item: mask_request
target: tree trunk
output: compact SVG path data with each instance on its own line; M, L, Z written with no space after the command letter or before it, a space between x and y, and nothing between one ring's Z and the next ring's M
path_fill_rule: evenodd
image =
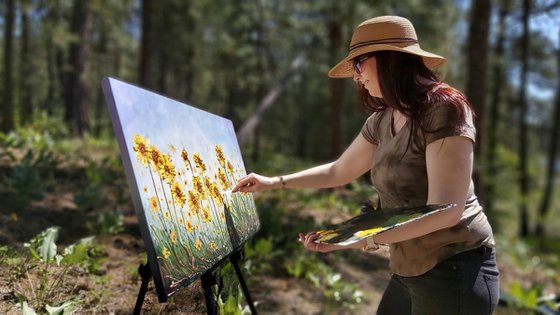
M102 130L103 125L102 121L103 119L103 114L105 111L104 101L104 97L102 89L96 89L94 103L93 136L100 137ZM99 40L97 45L95 45L97 54L104 56L108 54L108 50L107 43L109 42L109 38L108 33L109 31L105 25L102 25L98 32ZM109 67L105 67L105 65L95 67L96 71L94 76L99 77L103 77L107 71ZM116 76L118 77L118 73Z
M344 85L344 81L340 79L329 79L330 83L330 96L331 118L331 147L330 158L337 158L343 150L342 140L344 116L343 113ZM330 17L327 25L329 32L329 48L331 64L335 64L340 57L339 52L342 46L342 40L343 36L342 27L337 17L338 13L337 7L336 3L330 13Z
M139 68L138 79L139 85L146 88L152 88L153 86L150 73L151 73L152 51L151 47L152 43L151 41L152 37L151 35L152 31L152 6L153 0L142 0L141 3L142 24L140 46Z
M64 90L65 84L64 62L64 55L61 47L54 42L53 35L53 25L57 25L62 22L62 16L60 6L58 1L54 1L46 7L47 14L43 26L46 30L44 38L45 42L45 48L47 56L47 95L42 107L48 115L52 115L55 110L55 105L61 94L56 92Z
M297 120L296 155L301 158L307 158L309 150L309 106L302 106L300 110L298 110L297 115L298 115ZM303 102L305 101L309 91L306 82L307 77L305 71L301 76L301 83L298 87L298 93L297 97Z
M284 90L290 78L296 73L297 73L304 64L306 59L304 55L300 53L292 62L290 68L275 84L264 97L258 105L254 113L246 120L237 133L237 138L240 145L246 143L254 134L255 130L260 123L265 113L274 103Z
M490 25L490 20L491 4L490 0L473 0L468 40L467 64L468 74L466 90L466 94L477 115L475 122L477 133L475 145L475 160L480 160L482 146L480 144L484 134L484 118L485 102L487 91L487 81L488 41ZM484 201L483 190L483 184L477 167L473 173L477 196Z
M255 25L255 30L257 35L257 39L255 42L255 48L257 61L257 65L256 69L257 73L265 73L265 56L266 50L264 28L265 19L264 14L264 8L260 0L255 0L255 4L258 14L258 19ZM260 159L260 155L261 135L259 126L257 126L253 135L254 139L252 144L253 148L251 156L251 160L255 163ZM265 87L268 81L264 78L258 82L255 102L257 105L266 93Z
M15 16L15 9L14 0L5 0L4 37L4 65L3 74L4 72L3 105L2 113L3 118L2 123L2 131L7 133L14 128L14 120L13 113L14 109L13 98L13 75L12 71L13 55L13 32Z
M157 86L156 91L161 94L165 94L168 92L167 85L167 80L166 80L168 69L168 65L166 51L163 49L159 49L158 52L158 71Z
M184 96L185 100L190 101L193 96L193 87L195 75L194 66L194 62L196 42L191 40L186 43L186 46L182 48L182 52L184 55L184 62L183 75L184 79L183 86ZM190 1L186 1L184 5L185 5L184 11L189 13L182 19L183 23L182 27L190 33L192 37L196 32L196 24L195 16L190 12L192 11L191 6L193 5Z
M521 43L521 69L520 76L519 103L520 109L518 118L520 127L519 140L519 175L520 193L519 216L519 233L520 237L528 237L529 231L527 200L529 193L528 156L528 136L526 118L528 107L526 93L529 57L529 16L531 5L530 0L523 0L523 12L522 19L523 31Z
M552 125L552 129L549 146L546 184L539 209L539 214L535 230L535 234L540 237L544 236L544 225L548 212L549 212L551 200L553 196L554 180L556 173L556 166L555 168L557 153L557 148L560 135L560 48L557 52L558 82L557 84L556 99L554 110L554 120ZM559 33L559 39L560 37L560 31Z
M66 97L66 118L71 121L75 130L79 136L83 136L89 129L89 109L91 101L91 90L87 81L89 74L91 49L90 40L92 29L92 16L88 1L75 0L73 10L73 14L71 28L72 33L77 36L77 40L70 45L69 54L69 64L71 68L70 72L68 73Z
M54 54L54 49L52 41L49 37L46 40L47 64L47 94L45 102L43 105L44 110L46 111L48 115L52 115L54 108L55 87L56 81L55 67Z
M29 2L25 0L21 1L21 45L20 76L20 94L21 99L20 124L24 125L31 121L33 113L32 98L32 88L30 80L32 76L32 66L29 53Z
M493 55L493 85L491 95L490 109L487 126L488 145L486 147L486 156L487 174L484 181L485 185L485 211L491 220L494 212L495 189L496 185L495 179L498 173L496 158L498 139L498 131L501 119L500 114L500 105L502 97L501 92L503 88L504 76L503 72L504 60L504 49L506 26L506 18L508 14L508 9L506 5L502 4L499 11L499 19L498 24L497 37Z

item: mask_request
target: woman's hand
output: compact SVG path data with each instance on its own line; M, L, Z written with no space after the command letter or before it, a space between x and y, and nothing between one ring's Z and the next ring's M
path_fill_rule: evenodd
M232 192L255 192L260 191L267 190L279 187L281 185L279 177L268 177L260 175L253 173L251 173L238 180L237 184L232 190Z
M318 232L310 232L306 234L302 233L299 233L299 241L303 243L304 247L308 250L313 251L325 253L330 252L336 250L353 248L357 249L363 247L362 243L359 242L346 246L337 245L333 244L321 243L315 242L319 236Z

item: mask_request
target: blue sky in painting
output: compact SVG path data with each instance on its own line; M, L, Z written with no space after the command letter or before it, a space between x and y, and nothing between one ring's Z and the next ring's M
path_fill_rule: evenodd
M225 151L240 156L235 133L230 121L221 117L179 102L115 80L111 80L113 92L122 124L128 147L131 147L132 135L137 133L143 135L163 151L168 151L168 145L172 144L179 150L184 146L192 157L192 152L199 152L204 156L214 156L214 145L219 143Z
M150 143L156 145L162 153L170 154L175 166L183 165L180 155L182 148L186 149L191 159L194 153L198 152L205 162L210 174L216 174L218 167L214 149L216 143L222 147L227 159L231 161L235 169L245 171L236 136L231 121L224 118L162 96L113 79L110 79L116 106L136 179L146 216L150 224L156 224L151 218L149 209L148 200L142 190L145 185L149 190L153 187L148 170L137 162L133 148L133 136L138 133L148 139ZM176 147L177 152L172 154L169 148L169 143ZM154 195L152 190L147 195Z

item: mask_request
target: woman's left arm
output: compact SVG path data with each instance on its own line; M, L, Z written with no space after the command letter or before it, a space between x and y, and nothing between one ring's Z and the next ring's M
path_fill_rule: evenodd
M374 242L382 244L386 244L399 242L422 236L438 230L456 225L459 221L464 210L472 173L473 157L473 143L471 139L461 136L454 136L437 140L429 144L426 149L426 161L428 181L428 195L427 204L444 204L451 203L457 205L452 208L432 215L374 236ZM324 252L347 248L361 248L365 245L364 241L348 246L340 246L328 244L320 244L314 243L318 236L314 231L305 235L300 233L300 239L308 250Z
M422 236L438 230L453 226L459 222L464 210L472 173L473 157L473 143L471 139L461 136L454 136L437 140L429 144L426 149L426 162L428 182L428 195L427 204L441 204L452 203L457 205L449 210L440 212L409 224L391 230L374 237L375 242L385 244L398 242Z

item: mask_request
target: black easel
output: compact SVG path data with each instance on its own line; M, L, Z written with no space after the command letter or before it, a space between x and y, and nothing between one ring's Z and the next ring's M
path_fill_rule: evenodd
M135 315L140 315L141 310L145 295L147 291L148 284L151 278L151 270L148 263L144 264L140 264L138 271L142 279L140 290L138 295L133 313Z
M250 310L252 315L258 315L254 305L246 284L242 273L239 266L239 262L244 259L242 251L238 249L230 256L230 262L233 266L244 294L248 304Z
M215 285L222 286L222 280L215 268L202 274L201 279L201 283L204 293L207 311L207 315L217 315L217 303L212 290L212 286ZM232 253L229 258L230 262L233 266L252 315L257 315L258 314L251 298L241 270L238 263L243 260L243 255L240 248ZM133 313L135 315L140 315L148 284L151 278L151 271L148 263L139 265L138 271L142 279L140 290L138 295ZM221 291L220 287L217 291Z
M223 285L222 280L218 273L218 271L214 270L210 270L201 275L201 284L203 288L205 298L207 313L209 315L217 315L217 304L216 300L212 291L212 286L218 285L218 295Z

